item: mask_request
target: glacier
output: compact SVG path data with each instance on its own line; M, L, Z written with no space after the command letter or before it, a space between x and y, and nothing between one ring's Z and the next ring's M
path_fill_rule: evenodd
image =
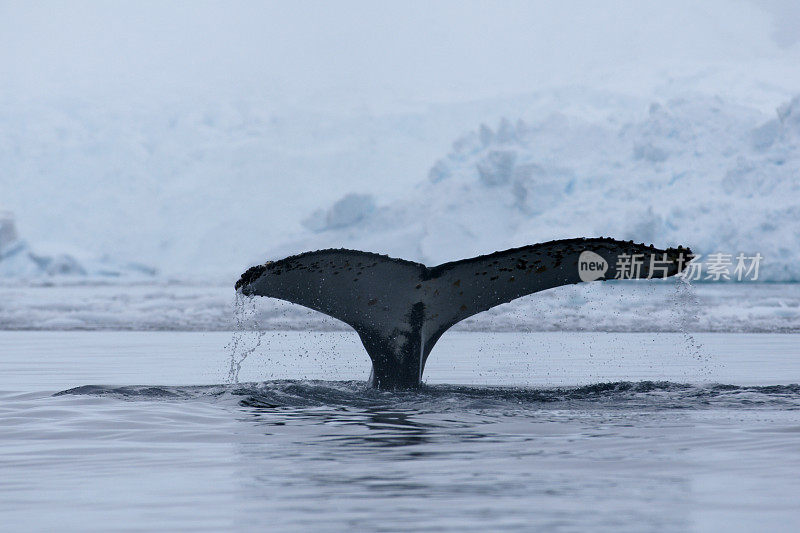
M43 277L55 277L101 279L118 277L147 279L157 275L157 270L150 266L135 262L123 262L108 256L96 256L86 251L61 243L40 244L33 246L18 234L13 213L0 211L0 279L33 280Z
M53 162L41 161L47 172L23 174L39 147L27 134L4 129L11 198L20 226L39 237L18 241L13 249L26 251L12 259L8 242L0 263L0 275L7 278L63 274L112 275L161 272L168 276L223 282L255 263L311 249L342 246L384 253L432 264L552 239L580 236L609 236L670 246L684 243L703 255L714 253L763 255L758 281L800 281L798 188L800 183L800 96L786 101L771 113L719 96L690 93L657 101L593 91L568 91L498 101L447 105L374 117L329 117L325 132L310 129L325 115L294 113L295 121L255 120L253 104L232 112L209 111L190 118L196 102L173 110L178 142L136 153L114 123L99 123L100 130L120 138L120 148L110 151L75 141L85 152L69 155L82 174L65 173L72 185L61 200L43 187L54 171ZM82 166L90 157L131 159L139 163L110 187L100 187L104 176L95 163ZM274 197L258 169L294 150L298 152L279 164L287 170L282 198ZM232 155L216 158L238 145L234 177L220 179ZM381 153L397 152L397 160L384 169L387 159L369 148L379 139ZM352 190L342 190L341 183L353 170L359 173ZM345 146L329 146L344 128L351 132ZM164 134L158 129L129 135L156 139ZM569 102L591 102L592 112L571 108ZM481 125L481 118L499 113L509 117ZM454 137L449 150L429 140ZM199 155L191 153L198 137L207 138ZM148 166L154 166L163 176L158 180L147 177ZM268 160L258 151L269 144L273 153ZM86 117L77 117L67 127L73 131ZM74 208L78 199L88 207L78 215ZM554 99L563 104L564 111L552 112ZM132 203L119 206L121 190ZM368 177L374 173L385 177L370 184ZM474 129L452 134L472 121ZM317 182L301 179L310 174L321 176ZM323 136L314 141L309 130ZM12 151L10 145L29 146Z
M796 249L797 102L800 52L795 7L791 3L714 1L702 6L619 2L609 6L526 3L471 9L456 1L423 9L359 3L357 19L334 5L310 11L290 7L199 6L190 13L169 4L153 9L132 5L76 11L62 6L9 5L0 48L0 134L0 208L13 212L21 236L35 256L71 256L41 269L26 254L4 264L2 277L63 276L57 272L105 271L88 265L96 259L148 265L167 279L226 282L255 262L318 246L356 246L433 263L558 236L601 235L690 245L703 253L760 252L764 257L761 281L797 280ZM157 39L147 18L157 11L171 29L169 41ZM208 40L207 27L214 27L218 38Z
M314 214L315 224L267 256L314 248L341 247L378 251L431 265L515 246L577 236L610 236L666 246L687 245L705 257L713 253L763 255L759 281L800 281L800 195L800 96L779 107L774 117L766 120L755 110L714 97L693 96L652 103L641 120L619 122L611 118L601 122L555 113L537 122L503 119L493 128L484 124L456 139L450 152L431 167L427 179L411 189L404 198L376 206L373 198L352 202L353 192Z

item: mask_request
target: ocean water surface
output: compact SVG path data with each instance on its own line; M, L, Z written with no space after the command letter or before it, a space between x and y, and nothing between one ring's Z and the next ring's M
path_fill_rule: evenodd
M367 388L368 359L354 334L335 332L202 333L198 332L2 332L0 341L0 516L7 531L282 530L468 531L538 529L550 531L627 531L798 530L800 515L800 334L558 333L447 333L430 356L425 388L411 392L381 392Z

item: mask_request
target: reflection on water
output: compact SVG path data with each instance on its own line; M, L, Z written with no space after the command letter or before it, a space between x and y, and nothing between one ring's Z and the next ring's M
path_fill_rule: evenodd
M362 350L338 333L312 338L306 346L319 346L319 354L306 358L300 334L274 338L243 365L241 377L251 383L171 386L164 383L220 383L231 366L223 347L230 334L75 333L46 335L21 332L0 339L0 447L0 513L4 530L106 531L110 529L194 531L258 530L371 531L426 530L455 531L590 531L784 530L800 521L800 386L800 367L796 336L708 335L700 339L715 357L713 379L730 385L708 384L704 364L691 352L675 353L681 336L541 334L523 337L498 334L482 345L485 335L455 334L439 345L427 385L417 391L385 392L368 388ZM359 381L261 380L275 372L277 376L332 376ZM275 360L285 361L286 372L276 372Z
M11 526L29 525L31 512L46 507L49 513L35 516L39 528L80 529L86 524L126 523L135 529L181 530L272 529L337 531L342 529L466 531L540 529L550 530L679 531L717 527L766 527L778 530L798 517L796 495L800 492L800 385L769 386L697 385L666 382L616 382L577 387L478 387L433 385L409 392L375 391L361 382L282 381L208 386L83 386L52 395L37 393L0 393L0 465L5 476L0 487L0 510ZM755 521L752 508L771 510Z
M570 387L479 387L452 385L426 385L416 390L400 391L379 391L360 381L314 381L277 380L259 383L203 386L82 386L55 393L54 396L75 395L110 396L122 399L180 399L191 400L228 398L237 399L240 406L251 408L253 412L280 415L290 408L334 408L328 412L345 415L360 411L395 410L412 412L487 411L576 408L611 409L629 409L647 407L654 409L692 409L770 406L788 409L800 407L800 384L752 386L717 384L686 384L663 381L612 382Z
M767 410L800 411L800 384L770 386L698 385L663 382L616 382L577 387L540 388L480 387L433 385L413 391L389 392L372 389L363 382L278 381L235 385L175 387L122 386L84 386L60 392L55 396L80 396L109 397L126 401L152 400L156 401L207 402L237 411L237 420L263 430L266 435L299 431L303 435L313 434L313 440L302 443L311 446L358 448L417 446L424 444L451 445L458 442L498 439L508 441L508 433L490 431L495 428L511 429L531 425L581 423L581 431L574 437L591 439L612 435L621 428L641 427L654 420L680 420L682 412L733 412ZM526 439L535 439L536 433L526 435Z

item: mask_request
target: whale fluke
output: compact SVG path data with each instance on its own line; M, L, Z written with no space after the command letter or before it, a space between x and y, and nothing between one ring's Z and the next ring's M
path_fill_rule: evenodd
M693 257L689 249L681 247L664 249L606 238L556 240L429 267L419 263L372 253L345 249L329 249L303 253L249 268L234 286L244 294L273 297L302 305L341 320L355 329L372 361L372 384L379 388L413 388L420 384L426 360L435 344L447 329L468 317L523 296L555 287L586 281L614 279L657 278L672 276L682 271Z

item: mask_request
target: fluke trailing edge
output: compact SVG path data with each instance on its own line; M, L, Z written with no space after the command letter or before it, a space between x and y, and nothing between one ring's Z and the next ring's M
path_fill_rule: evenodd
M523 296L555 287L587 281L614 279L657 278L672 276L682 271L693 257L689 249L681 247L662 250L649 246L605 238L579 239L553 241L499 252L431 267L418 263L367 252L342 249L330 249L304 253L250 268L241 277L235 287L245 295L267 296L292 302L321 312L347 323L355 329L372 361L372 384L379 388L412 388L420 384L426 361L434 345L448 328L468 317Z

